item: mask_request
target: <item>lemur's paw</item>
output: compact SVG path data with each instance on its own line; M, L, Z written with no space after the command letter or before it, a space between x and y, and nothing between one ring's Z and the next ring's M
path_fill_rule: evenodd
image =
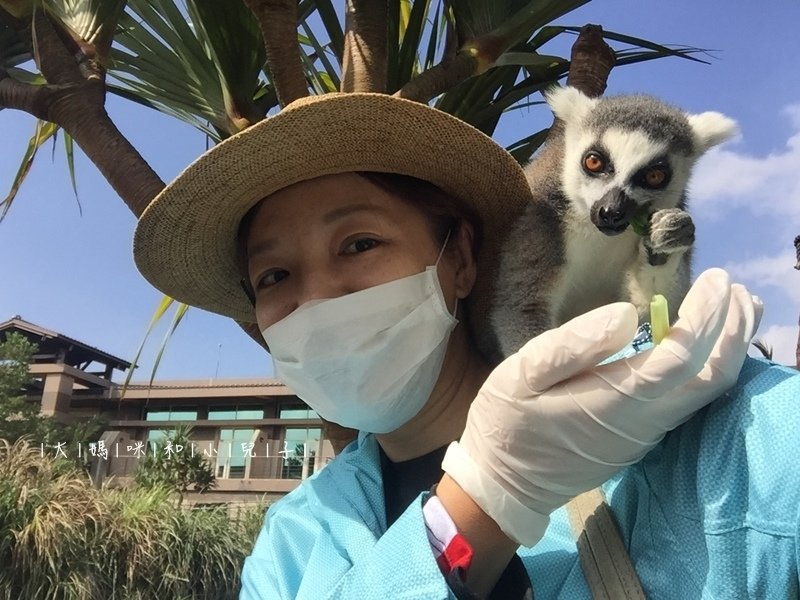
M695 226L689 213L677 208L659 210L653 213L650 218L649 234L643 238L644 245L648 252L650 264L656 265L665 262L668 255L682 253L691 248L695 240Z

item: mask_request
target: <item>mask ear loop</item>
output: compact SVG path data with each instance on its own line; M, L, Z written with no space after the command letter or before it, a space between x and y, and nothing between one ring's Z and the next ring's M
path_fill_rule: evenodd
M453 229L449 229L446 236L444 243L433 266L438 268L438 264L445 250L451 234ZM454 310L452 315L455 319L457 314L458 308L458 299L457 295L455 299Z
M434 264L434 266L438 266L438 264L445 250L451 234L452 230L453 229L449 229L446 236L444 243L442 247Z

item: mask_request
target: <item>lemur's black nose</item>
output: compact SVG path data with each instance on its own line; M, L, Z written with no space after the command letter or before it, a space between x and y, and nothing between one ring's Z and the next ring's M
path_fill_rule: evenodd
M627 224L628 221L626 211L621 209L610 209L607 207L601 207L598 212L600 226L616 229L623 225Z

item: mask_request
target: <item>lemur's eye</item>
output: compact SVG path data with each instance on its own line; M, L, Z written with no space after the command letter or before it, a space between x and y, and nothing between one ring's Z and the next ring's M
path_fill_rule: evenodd
M586 171L597 174L603 172L606 167L606 160L604 156L595 151L590 151L583 157L583 166Z
M670 175L669 169L664 165L654 165L641 171L639 175L640 185L647 188L656 189L662 188L668 183Z

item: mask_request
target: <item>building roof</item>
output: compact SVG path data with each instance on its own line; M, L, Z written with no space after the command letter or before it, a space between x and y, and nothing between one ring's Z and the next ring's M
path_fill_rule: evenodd
M61 362L76 368L85 369L89 363L96 362L112 368L123 371L131 367L131 363L55 331L49 330L27 321L17 315L0 324L0 341L5 340L7 333L16 332L24 336L39 347L34 359L34 363L48 363Z

